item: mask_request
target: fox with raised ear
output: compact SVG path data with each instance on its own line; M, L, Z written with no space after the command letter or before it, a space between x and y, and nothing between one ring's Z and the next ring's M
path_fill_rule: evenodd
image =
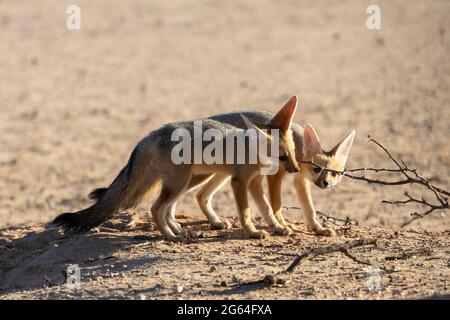
M152 132L137 144L128 162L108 188L95 189L89 196L97 201L91 206L75 213L64 213L55 218L54 223L68 229L83 231L99 225L120 210L127 209L140 203L146 194L158 186L161 191L151 209L153 218L162 234L169 240L177 241L184 240L188 235L175 220L175 205L180 196L199 185L211 179L231 179L232 186L241 223L248 235L253 238L262 238L267 236L267 232L256 229L252 222L248 199L248 192L252 195L259 208L264 208L266 202L259 180L266 163L260 159L255 163L235 161L239 150L232 150L234 159L231 164L227 161L207 163L202 158L200 163L192 160L188 163L174 163L172 156L173 148L178 144L173 139L173 133L178 129L182 129L195 137L195 121L185 121L166 125ZM251 128L266 136L268 143L272 145L272 138L275 132L279 133L275 153L279 155L279 167L284 172L298 172L299 168L296 159L293 139L290 128L297 105L297 97L292 97L277 114L269 116L259 125L252 124L255 118L249 113L235 113L233 117L238 119L235 124L210 118L198 120L201 124L202 136L206 130L213 129L221 132L223 137L227 137L230 128L232 134L241 135L248 134L244 129ZM288 234L288 226L279 223L272 211L267 208L264 213L276 233ZM251 149L248 142L251 138L245 135L244 159L250 159ZM202 140L201 150L202 152L210 145ZM228 148L224 147L223 160L227 159ZM195 138L189 141L195 151ZM225 146L227 138L218 140ZM218 221L219 227L228 227ZM256 179L257 183L252 183Z
M312 125L308 124L304 128L293 122L290 127L293 139L296 159L299 164L300 171L295 174L293 184L300 202L306 224L316 234L324 236L332 236L336 233L331 228L324 228L317 220L310 187L312 183L322 189L331 188L340 182L342 175L335 172L340 172L344 170L355 135L355 129L329 151L323 150L318 136ZM261 185L263 176L258 176L253 179L249 188L253 194L259 194L259 199L256 203L261 213L268 223L276 230L285 230L285 234L290 234L294 227L286 222L282 215L281 189L283 180L288 172L281 166L277 174L267 176L269 191L269 200L264 196ZM205 183L197 194L197 200L202 211L207 217L213 227L219 229L232 227L229 222L220 219L213 209L212 204L213 195L221 188L230 177L224 175L216 174ZM265 111L256 111L254 112L239 112L222 114L210 117L211 119L238 127L246 127L241 115L250 119L252 123L262 128L268 125L275 115ZM292 97L289 102L293 104L297 104L297 97ZM280 155L280 162L287 161L286 157ZM174 220L175 210L171 214L171 219ZM322 170L321 167L333 170L333 171ZM313 165L304 161L314 163L319 166Z

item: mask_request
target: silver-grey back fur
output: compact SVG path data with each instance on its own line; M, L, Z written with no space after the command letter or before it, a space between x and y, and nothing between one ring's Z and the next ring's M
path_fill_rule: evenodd
M212 116L208 118L214 120L218 121L224 124L228 124L240 128L245 129L246 127L241 115L243 115L250 119L255 125L262 128L266 127L275 114L267 111L253 111L249 112L239 112L225 113ZM292 136L294 142L296 150L295 151L297 160L301 160L302 158L303 135L304 129L299 125L293 122L291 126Z

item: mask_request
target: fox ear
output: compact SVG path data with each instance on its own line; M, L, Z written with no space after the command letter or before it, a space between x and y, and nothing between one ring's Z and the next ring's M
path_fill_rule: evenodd
M319 138L316 133L314 129L311 124L306 124L304 131L303 140L303 147L302 152L304 156L304 157L308 158L313 156L322 152L322 149Z
M271 135L266 132L262 130L249 120L248 117L245 116L241 114L241 116L246 125L248 129L253 129L258 133L263 135L269 140L267 141L271 141Z
M287 132L290 128L293 118L294 115L297 108L297 104L298 100L297 96L292 96L288 101L282 108L272 119L269 124L269 125L274 127L279 128L285 132Z
M345 138L332 149L331 152L335 158L336 157L342 164L343 165L345 165L346 161L347 161L350 150L352 146L355 135L355 130L352 131L352 132L348 134Z

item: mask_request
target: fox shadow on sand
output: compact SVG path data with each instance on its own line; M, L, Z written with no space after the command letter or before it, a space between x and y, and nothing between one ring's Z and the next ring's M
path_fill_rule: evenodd
M56 227L52 225L40 226L25 226L5 228L0 233L0 295L18 290L48 287L61 284L66 281L65 273L69 265L78 265L83 271L83 281L90 278L90 274L107 268L116 258L115 253L130 250L135 246L144 241L151 243L162 239L160 235L155 232L147 232L143 235L144 228L133 228L132 232L127 232L129 222L124 219L119 220L115 219L104 227L84 233L63 233ZM151 265L165 257L148 255L148 257L126 261L121 260L121 264L126 264L128 269L146 265ZM25 235L20 237L21 232Z
M82 281L88 281L101 275L107 274L111 264L116 264L115 272L123 271L121 266L126 265L126 271L142 267L150 267L157 264L169 263L171 259L158 252L146 251L145 256L135 257L130 256L124 259L123 255L141 245L150 246L156 242L163 241L172 246L172 242L167 242L157 229L154 223L149 222L134 224L133 215L124 213L105 223L100 227L84 233L61 232L59 228L51 224L45 225L34 225L16 226L3 229L0 233L0 295L20 290L38 289L60 285L66 283L66 270L69 265L78 265L82 271ZM240 228L220 231L197 240L193 239L192 242L220 242L232 239L249 240ZM204 231L208 220L194 221L187 219L182 224L192 230Z

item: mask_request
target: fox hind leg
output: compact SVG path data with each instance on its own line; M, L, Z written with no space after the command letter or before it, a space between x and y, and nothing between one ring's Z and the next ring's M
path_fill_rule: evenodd
M183 230L182 226L177 222L175 217L176 213L176 207L177 203L175 202L171 204L171 205L168 209L165 218L167 223L174 234L178 236L182 236L182 237L191 239L192 238L198 238L200 234L196 232L191 230Z
M156 201L153 205L151 209L152 215L160 231L168 240L175 241L182 241L186 238L182 235L176 235L172 230L167 220L167 213L169 213L172 206L176 201L185 191L190 180L190 175L184 177L181 175L175 179L171 179L167 181L176 181L176 184L169 184L166 180L163 184L160 195Z
M169 226L175 235L179 235L184 233L182 228L180 224L176 220L176 202L174 202L169 208L166 214L166 220ZM185 192L185 193L189 192L197 187L202 184L214 175L193 175ZM198 235L194 232L189 232L184 234L189 237L195 237Z
M170 228L174 234L179 235L183 232L183 230L180 224L176 220L176 210L177 202L175 202L168 208L168 212L166 216L166 220Z

